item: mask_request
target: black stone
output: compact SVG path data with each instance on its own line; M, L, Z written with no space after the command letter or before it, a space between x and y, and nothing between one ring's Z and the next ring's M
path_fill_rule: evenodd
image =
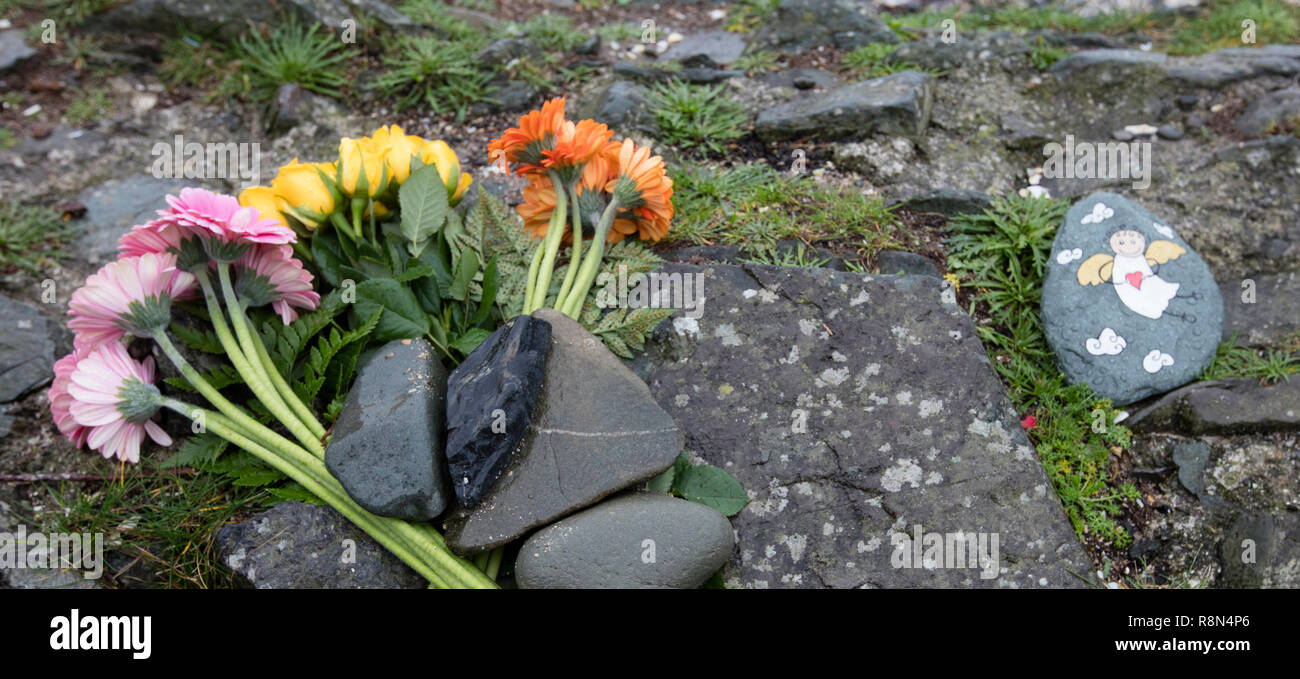
M532 422L533 412L542 383L551 342L551 327L549 323L531 316L519 316L487 338L450 376L447 395L447 445L445 451L456 496L464 507L474 507L497 480Z
M1177 105L1182 109L1186 111L1192 110L1198 103L1197 95L1187 94L1186 95L1182 95L1177 98Z
M939 270L929 259L920 254L894 250L885 250L878 253L877 258L877 267L880 274L896 274L928 276L934 278L941 278Z
M1177 140L1183 138L1183 132L1175 126L1171 124L1164 124L1158 127L1157 134L1162 138L1169 140Z

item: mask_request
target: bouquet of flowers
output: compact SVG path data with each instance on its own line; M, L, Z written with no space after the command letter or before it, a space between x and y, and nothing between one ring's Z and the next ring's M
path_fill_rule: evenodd
M494 587L495 567L487 574L449 551L441 535L430 525L377 516L360 507L328 471L323 460L327 430L312 407L324 370L336 354L311 353L308 388L295 378L295 351L351 301L353 363L365 342L426 336L453 360L452 349L467 355L504 320L493 313L497 284L497 258L467 245L465 227L455 207L472 181L446 142L407 135L393 124L363 139L342 138L335 162L285 164L269 185L248 188L238 198L191 187L167 198L168 208L119 239L119 259L97 271L70 298L68 327L75 332L74 352L58 361L48 399L57 428L73 442L126 462L138 462L145 435L164 447L172 440L153 419L161 408L174 411L275 468L358 525L437 587ZM648 241L663 238L672 217L672 186L661 159L629 140L613 142L611 129L590 119L574 123L564 118L564 99L554 99L489 144L490 157L530 179L519 213L525 230L538 242L513 253L518 271L526 270L522 314L549 304L577 319L600 267L605 247L635 233ZM194 301L222 354L256 401L239 406L219 391L232 380L217 383L190 364L173 337L173 302ZM136 338L150 340L206 405L164 395L156 385L153 351L139 361L127 349ZM250 313L268 305L284 330L255 330ZM561 243L571 242L569 264L552 298L552 279ZM343 394L336 394L325 412L331 422ZM345 394L350 368L335 386ZM323 306L322 283L335 289ZM283 351L284 337L299 340Z

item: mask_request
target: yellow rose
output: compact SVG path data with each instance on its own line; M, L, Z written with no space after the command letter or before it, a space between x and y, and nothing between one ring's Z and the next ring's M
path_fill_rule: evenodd
M343 191L356 198L373 197L382 194L384 189L385 164L382 152L371 138L358 139L344 138L340 141L339 154L339 161L342 172L341 182Z
M332 177L336 174L333 163L300 163L296 160L282 167L271 183L271 188L275 194L293 208L301 208L296 213L301 214L302 208L323 217L335 211L335 196L330 186L321 176ZM314 224L319 220L309 218L303 221Z
M418 155L420 148L425 144L425 140L417 136L404 134L401 127L394 125L376 130L372 137L373 144L381 150L388 172L390 179L400 184L409 176L411 161L412 157Z
M273 219L288 227L287 221L281 213L283 202L276 195L271 187L261 186L254 186L244 190L239 194L238 199L241 206L255 208L263 219Z
M449 204L455 205L468 187L472 180L468 173L461 173L458 158L453 150L443 140L433 140L425 143L420 150L421 161L425 164L432 164L436 166L445 186L449 196Z

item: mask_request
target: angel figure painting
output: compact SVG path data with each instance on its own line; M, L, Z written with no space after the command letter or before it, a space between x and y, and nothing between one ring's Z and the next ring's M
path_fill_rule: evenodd
M1199 299L1200 293L1179 294L1180 284L1161 278L1158 273L1161 265L1178 258L1187 252L1185 248L1169 240L1154 240L1148 245L1144 236L1135 229L1121 228L1109 234L1108 243L1113 254L1099 253L1084 260L1077 271L1077 280L1081 285L1090 286L1108 282L1112 284L1120 300L1130 310L1149 319L1159 319L1165 315L1179 318L1190 323L1196 323L1195 315L1167 310L1171 300L1176 298Z

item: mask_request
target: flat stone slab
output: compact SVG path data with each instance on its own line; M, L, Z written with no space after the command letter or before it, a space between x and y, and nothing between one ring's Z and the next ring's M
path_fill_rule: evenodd
M15 400L44 385L53 377L53 363L52 344L48 335L46 322L36 308L0 295L0 404Z
M957 306L953 292L933 277L868 275L809 268L668 263L659 272L691 281L707 300L699 319L679 314L659 328L638 364L658 402L680 423L690 453L733 474L753 500L732 520L739 547L723 571L728 586L756 588L1077 587L1085 584L1069 572L1087 574L1091 567L967 316ZM956 559L957 533L978 549L982 533L987 558L992 556L993 535L999 536L997 561ZM952 561L924 549L927 535L952 536ZM919 556L911 549L920 525Z
M260 589L356 589L371 588L404 589L427 588L428 582L398 558L332 508L287 500L238 524L229 524L219 529L215 541L221 563L234 571L248 586Z
M534 316L551 324L552 345L546 363L543 385L528 430L501 477L473 510L458 506L444 522L447 544L459 553L473 554L504 545L532 529L547 524L590 505L615 492L651 478L670 467L681 450L681 435L673 419L656 404L645 384L581 325L553 309L542 309Z
M0 72L4 72L18 63L37 54L36 50L26 44L23 31L18 29L0 30Z
M1223 304L1218 285L1205 262L1177 232L1139 205L1117 194L1096 192L1077 202L1069 211L1054 240L1044 276L1041 311L1045 334L1063 374L1073 383L1086 383L1099 395L1121 406L1189 383L1213 358L1221 336Z
M928 126L933 99L934 77L915 71L903 71L891 75L850 84L772 107L759 112L755 126L755 133L766 142L810 136L822 138L863 138L876 134L913 137L921 135Z

